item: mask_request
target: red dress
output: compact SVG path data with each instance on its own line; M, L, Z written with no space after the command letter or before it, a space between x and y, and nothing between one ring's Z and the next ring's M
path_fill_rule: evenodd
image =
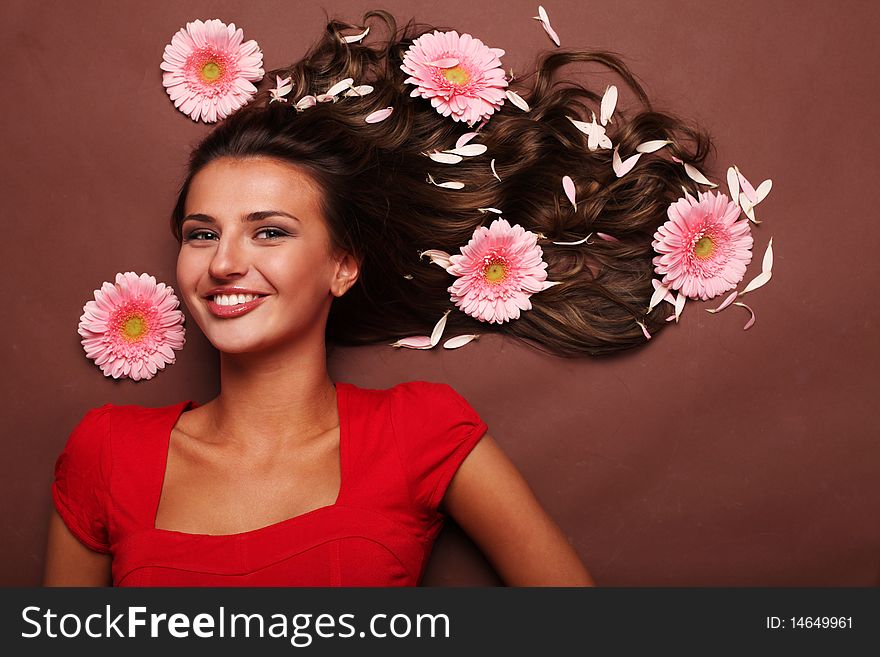
M448 385L414 380L383 391L336 382L340 432L341 486L335 503L261 528L230 535L191 534L154 527L164 476L171 431L182 413L199 405L191 400L160 408L109 404L89 410L71 434L56 464L52 493L55 506L72 533L92 550L112 554L112 577L114 586L417 586L445 516L437 509L457 468L488 429L470 405Z

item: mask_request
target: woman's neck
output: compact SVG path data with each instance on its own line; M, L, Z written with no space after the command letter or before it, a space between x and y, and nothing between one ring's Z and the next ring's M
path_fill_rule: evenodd
M295 345L285 350L274 350L265 353L231 354L221 353L221 392L210 404L214 436L249 453L270 452L284 446L299 446L337 426L339 422L335 389L327 371L326 350L322 341L320 348L297 349Z

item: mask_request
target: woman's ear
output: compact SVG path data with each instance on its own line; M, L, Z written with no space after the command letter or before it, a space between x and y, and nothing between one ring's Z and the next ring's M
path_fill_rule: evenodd
M340 251L336 253L334 274L331 284L331 293L336 297L342 297L356 281L358 277L360 269L360 264L353 254L346 251Z

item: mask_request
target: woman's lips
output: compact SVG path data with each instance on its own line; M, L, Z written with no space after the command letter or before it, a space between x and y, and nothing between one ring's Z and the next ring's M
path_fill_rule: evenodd
M251 301L242 304L228 305L222 305L218 304L211 299L206 299L207 306L211 313L217 317L222 318L232 318L240 316L249 312L257 307L268 297L266 296L260 296Z

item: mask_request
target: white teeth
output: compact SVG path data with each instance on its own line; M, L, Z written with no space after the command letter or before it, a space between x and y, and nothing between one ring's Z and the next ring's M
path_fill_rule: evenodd
M212 298L216 304L223 306L229 306L242 304L256 299L260 295L246 294L241 294L237 295L216 295Z

